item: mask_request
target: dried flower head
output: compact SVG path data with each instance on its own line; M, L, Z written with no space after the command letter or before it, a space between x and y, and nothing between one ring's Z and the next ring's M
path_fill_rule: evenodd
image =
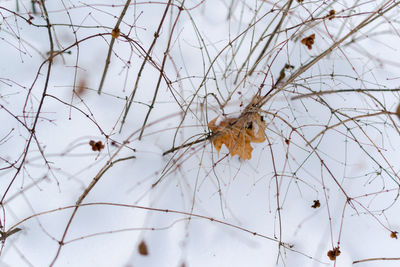
M92 148L93 151L98 151L100 152L103 148L104 150L104 146L101 141L99 141L95 142L94 140L90 140L89 144Z
M341 254L341 250L340 252L339 247L334 248L333 250L329 250L327 254L327 256L331 259L329 260L334 261L336 260L336 256L337 257Z
M327 17L330 21L331 20L334 18L335 18L335 13L336 13L334 9L332 9L329 11L329 15L328 13Z
M301 43L307 46L309 50L310 49L311 51L312 47L313 43L314 45L315 35L316 34L311 34L310 36L305 38L301 40Z
M118 28L114 28L111 33L112 37L114 38L118 38L120 35L120 29Z

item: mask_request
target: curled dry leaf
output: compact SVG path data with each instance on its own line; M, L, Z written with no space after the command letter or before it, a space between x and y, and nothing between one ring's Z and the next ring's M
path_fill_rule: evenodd
M340 252L339 247L334 248L333 250L329 250L327 254L327 255L330 259L331 261L335 261L337 256L339 256L341 254L341 250Z
M315 200L314 199L313 204L311 207L316 209L317 208L321 207L319 206L321 205L319 200Z
M212 139L213 144L219 154L219 152L223 144L228 148L231 156L238 155L243 160L250 159L253 148L252 149L251 142L260 143L266 141L265 132L266 124L262 116L257 112L245 112L238 118L222 118L219 116L210 121L208 124L209 129L215 134Z
M138 250L139 254L145 256L149 254L148 251L147 245L146 244L144 240L142 240L138 246Z
M398 239L398 235L397 237L398 232L396 231L392 231L390 235L391 238Z
M312 47L313 43L314 45L315 35L316 34L311 34L310 36L305 38L301 40L301 43L307 46L309 50L310 49L311 51Z

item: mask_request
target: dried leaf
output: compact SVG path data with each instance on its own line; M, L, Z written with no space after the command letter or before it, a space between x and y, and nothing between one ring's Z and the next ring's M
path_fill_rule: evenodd
M339 249L339 247L334 248L333 250L329 250L327 254L327 255L330 259L331 261L335 261L337 256L339 256L341 253Z
M390 235L391 238L398 239L398 235L397 237L398 232L394 231L392 231Z
M319 208L320 206L320 202L321 201L317 200L312 201L315 203L310 207L315 208Z
M142 240L138 246L138 251L140 255L144 255L144 256L148 255L148 249L146 244L144 240Z
M237 118L227 118L221 119L219 116L215 118L208 123L209 128L215 135L213 138L213 143L218 153L224 143L228 149L231 156L238 155L243 160L250 159L253 148L252 149L251 142L260 143L266 141L265 133L266 124L262 116L256 112L248 112Z
M315 35L316 34L311 34L310 36L305 38L301 40L301 43L307 46L309 50L310 49L311 51L312 47L313 43L314 45Z

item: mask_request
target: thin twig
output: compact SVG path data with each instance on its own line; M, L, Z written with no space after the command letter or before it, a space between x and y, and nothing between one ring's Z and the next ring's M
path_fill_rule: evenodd
M171 29L166 49L165 48L163 59L159 76L155 90L151 104L147 113L144 120L141 131L139 135L139 140L141 140L144 130L151 112L154 107L154 104L156 100L161 83L161 82L163 75L164 69L169 51L172 39L173 33L174 31L184 6L185 0L183 0L173 25Z
M248 75L251 76L257 66L263 57L265 52L269 46L272 40L278 32L285 18L286 18L293 1L294 0L289 0L288 4L287 2L287 7L284 11L280 20L278 24L270 36L267 42L263 48L253 66L250 70Z
M322 91L304 94L292 97L291 100L296 100L309 97L316 96L320 96L329 94L344 93L354 92L358 93L367 92L400 92L400 88L390 89L381 89L378 88L374 89L344 89L332 90Z
M400 2L394 3L391 7L384 10L383 9L388 3L393 2L390 0L386 2L374 12L355 27L350 31L343 37L338 41L333 44L327 49L319 55L300 68L289 77L286 81L282 83L282 85L269 95L265 95L258 105L263 106L270 99L283 90L286 86L290 84L298 77L309 69L315 64L330 53L347 39L351 36L370 23L380 17L387 12L396 6L399 6Z
M102 89L105 79L109 66L110 63L112 50L117 36L113 34L112 33L112 38L110 43L108 52L103 73L99 87L98 92L98 94L101 94ZM125 15L128 8L130 4L131 0L127 0L123 9L121 13L113 30L114 31L120 31L119 27L121 23L123 18Z
M10 183L8 185L6 189L1 198L0 203L1 207L5 198L11 187L14 183L24 164L30 148L31 142L34 137L36 128L42 108L48 87L49 83L52 66L53 59L54 47L53 39L51 31L51 24L48 15L44 0L41 0L41 4L43 8L45 20L46 20L49 39L50 53L48 60L47 58L48 63L48 67L45 82L41 99L39 105L37 109L35 118L32 126L30 130L31 133L24 150L24 155L20 164ZM29 98L29 92L27 96Z
M121 132L132 103L134 99L138 86L140 78L146 63L150 58L151 60L151 53L156 43L159 36L160 36L160 32L162 27L168 11L172 0L169 0L167 4L160 22L156 32L154 33L154 37L152 42L148 50L145 55L144 59L138 72L134 87L132 92L127 103L123 117L121 123L120 131L118 132Z
M361 260L353 261L353 265L354 264L365 262L372 261L395 261L400 260L400 257L390 258L385 258L381 257L383 258L373 258L365 259Z

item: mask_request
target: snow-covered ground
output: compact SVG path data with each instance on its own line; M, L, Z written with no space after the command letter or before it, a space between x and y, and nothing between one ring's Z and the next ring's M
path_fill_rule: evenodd
M383 259L361 263L355 261L372 258L399 258L400 244L394 236L400 229L399 204L397 200L400 179L398 175L399 121L395 113L398 103L398 1L230 1L226 0L192 1L131 1L119 26L121 34L114 41L110 63L101 94L97 93L104 70L113 30L127 1L101 1L51 0L33 4L37 14L33 14L31 1L0 1L0 182L2 241L0 266L216 266L398 266L399 261ZM257 111L266 123L266 142L251 144L254 149L250 160L243 161L237 156L231 157L225 146L218 154L209 139L181 147L209 136L208 122L219 116L219 124L225 118L239 117L258 91L264 97L284 72L285 76L267 96L268 101ZM47 9L55 55L49 71L50 41L45 14ZM354 29L358 30L327 55L322 54ZM314 64L284 88L280 87L313 60ZM339 246L341 253L334 262L328 259L327 252ZM272 39L251 76L251 69L271 35ZM300 41L315 33L315 41L310 50ZM90 140L104 144L100 151L92 151ZM142 61L151 47L150 57L141 72ZM22 229L6 237L6 232L16 228ZM328 17L330 10L335 10L335 18ZM297 99L292 98L309 93L313 95ZM361 22L369 17L370 21L365 27ZM321 207L312 207L318 199ZM381 6L381 15L374 18ZM126 113L133 92L134 98ZM150 107L156 91L154 106Z

